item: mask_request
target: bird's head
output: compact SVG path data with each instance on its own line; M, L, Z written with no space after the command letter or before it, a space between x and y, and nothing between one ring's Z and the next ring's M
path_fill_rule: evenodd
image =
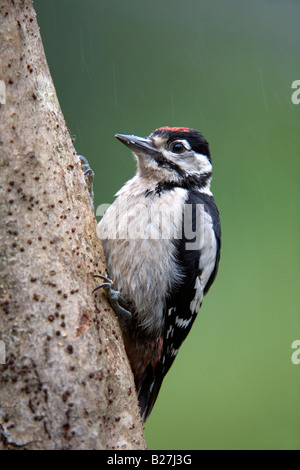
M133 135L116 134L117 138L132 150L137 159L138 165L137 174L154 182L159 183L165 183L180 187L189 188L196 187L205 189L209 189L212 175L212 166L209 145L201 133L191 128L177 127L165 127L154 130L147 138L138 137Z

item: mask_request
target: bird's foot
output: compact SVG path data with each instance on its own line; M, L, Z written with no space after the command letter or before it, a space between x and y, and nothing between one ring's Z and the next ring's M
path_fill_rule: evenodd
M105 281L97 286L93 291L94 294L99 288L104 288L109 301L113 309L119 318L120 320L128 322L132 320L132 314L126 309L127 303L123 296L121 295L119 291L112 289L113 281L107 277L102 275L95 275L92 277L101 279Z

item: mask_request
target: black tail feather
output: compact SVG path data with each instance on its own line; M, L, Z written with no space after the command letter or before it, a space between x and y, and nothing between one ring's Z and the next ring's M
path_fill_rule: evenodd
M141 380L138 390L138 398L141 410L141 415L144 424L149 416L157 398L164 376L163 367L161 363L158 363L154 370L151 362L146 369Z

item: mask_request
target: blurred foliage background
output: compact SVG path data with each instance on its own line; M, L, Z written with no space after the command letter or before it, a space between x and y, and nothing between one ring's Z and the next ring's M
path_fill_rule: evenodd
M113 137L116 132L146 136L154 129L163 125L189 126L200 130L210 142L214 165L213 191L221 213L223 233L223 248L219 275L202 308L191 332L166 378L155 407L146 425L146 437L149 449L300 449L300 365L291 364L292 342L300 338L299 283L299 231L300 107L291 102L291 83L300 78L300 2L295 0L134 0L34 0L48 61L66 122L74 138L77 152L86 156L95 172L95 205L112 202L115 192L135 173L135 162L129 151Z

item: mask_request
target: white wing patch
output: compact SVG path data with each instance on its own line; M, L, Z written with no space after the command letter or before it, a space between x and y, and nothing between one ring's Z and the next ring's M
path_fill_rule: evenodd
M202 286L199 275L196 280L195 286L196 292L194 299L191 301L190 306L190 310L193 314L197 313L200 308L203 298L203 290Z
M172 357L176 356L179 350L179 349L180 348L176 349L172 347L170 351L171 356L174 356Z
M166 334L166 339L170 338L168 337L173 337L174 333L174 328L171 324Z
M204 239L203 246L201 250L200 260L199 264L201 275L197 277L196 281L195 286L196 293L194 298L190 304L190 309L193 314L196 314L200 308L201 304L203 300L204 292L205 287L208 282L211 275L215 267L217 252L217 243L211 217L208 213L204 212Z
M199 266L201 271L200 282L203 289L204 289L215 267L217 252L217 243L213 226L212 218L209 214L205 212L204 217L204 239L203 248L201 249L200 264Z
M188 318L190 319L185 319L179 318L177 315L175 319L175 323L178 327L183 328L189 327L188 326L192 320L192 317Z
M173 312L177 311L176 310L176 307L171 307L168 311L168 316L171 316Z

